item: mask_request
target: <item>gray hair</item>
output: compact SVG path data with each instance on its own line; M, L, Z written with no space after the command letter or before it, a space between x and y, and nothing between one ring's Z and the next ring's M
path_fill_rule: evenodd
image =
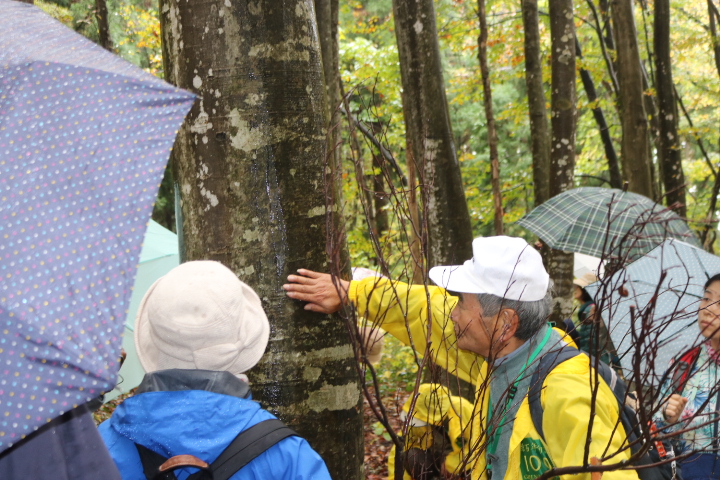
M517 314L519 319L519 324L514 336L521 340L527 340L537 333L547 321L552 307L552 294L549 290L543 299L535 301L523 301L507 299L490 294L477 294L477 297L483 310L483 316L490 317L497 315L503 307L514 310Z

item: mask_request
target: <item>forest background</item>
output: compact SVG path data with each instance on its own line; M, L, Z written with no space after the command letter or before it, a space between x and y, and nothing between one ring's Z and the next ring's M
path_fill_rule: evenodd
M537 202L533 172L533 158L524 48L525 36L520 1L488 1L484 17L478 14L479 3L454 0L437 0L435 6L437 31L454 144L460 166L474 237L498 232L497 194L501 194L501 222L503 233L535 240L532 234L513 223L533 208ZM716 249L715 221L716 177L720 160L717 108L720 64L716 58L715 24L719 16L712 0L707 3L686 0L670 2L670 51L677 104L678 140L676 149L681 155L685 186L685 216L710 251ZM350 111L397 161L401 176L408 172L399 57L392 0L341 1L339 16L339 67ZM608 66L618 60L600 39L608 36L607 2L574 2L574 25L582 56L577 57L577 127L573 186L611 186L612 174L608 166L607 149L592 111L603 110L612 147L620 153L623 135L616 79ZM69 1L45 2L38 0L33 3L77 31L159 77L164 77L158 4L146 1ZM380 261L369 234L352 161L343 161L344 220L352 266L374 267ZM654 53L654 2L647 0L633 4L637 44L645 80L642 96L647 105L658 105ZM392 396L397 385L413 387L416 367L412 354L390 341L389 351L379 368L385 396ZM497 135L498 182L495 197L481 69L478 60L481 17L487 20L487 59ZM551 105L551 42L547 2L538 2L542 77L547 111ZM374 144L359 142L353 155L348 129L342 126L339 156L344 160L363 158L369 183L383 175L373 162ZM156 221L175 231L175 214L172 173L168 168L153 215ZM655 199L664 202L659 174L662 167L658 152L658 115L648 112ZM379 231L389 239L398 233L399 226L388 219ZM391 208L376 194L374 221ZM589 99L584 81L591 78L597 98ZM107 7L107 29L99 28L98 21ZM402 263L389 261L391 267Z
M715 62L706 3L684 0L671 3L671 44L673 75L677 92L687 116L680 110L679 132L687 190L687 217L690 227L699 232L705 226L714 176L711 165L717 165L720 158L718 130L720 81ZM482 85L477 56L479 28L476 3L458 0L435 1L438 32L453 133L475 236L493 234L493 211L490 168ZM404 165L405 134L402 105L400 72L391 0L341 1L339 26L340 70L353 114L360 120L372 125L390 152ZM505 233L533 239L533 235L513 223L534 208L531 149L523 48L524 35L519 2L500 0L488 2L488 62L492 72L493 104L496 114ZM593 15L586 2L576 2L575 22L582 53L577 66L591 73L599 97L593 103L587 100L578 74L578 120L576 150L575 186L611 186L603 145L590 108L603 108L614 144L619 145L622 134L612 88L594 24ZM163 75L159 20L155 1L107 1L112 47L119 55L162 79ZM95 1L90 0L47 2L36 0L35 4L80 33L99 43ZM366 235L363 217L350 208L347 212L350 253L355 266L372 266L373 254ZM652 0L635 3L641 57L648 72L652 72ZM175 231L172 183L167 177L158 199L153 219ZM550 42L546 2L539 2L544 84L550 84ZM345 188L345 199L352 206L354 188ZM353 182L351 162L347 162L346 184ZM655 90L649 86L644 95L654 96Z

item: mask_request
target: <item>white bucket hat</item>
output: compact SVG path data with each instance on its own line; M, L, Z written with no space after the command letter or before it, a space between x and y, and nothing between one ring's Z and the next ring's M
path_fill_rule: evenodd
M263 355L269 338L269 323L257 294L226 267L215 261L195 261L182 264L155 282L145 294L136 317L135 342L140 363L146 372L168 369L197 369L229 372L237 376L254 366Z
M438 285L448 290L463 293L486 293L511 300L536 301L545 298L549 284L549 276L544 267L540 253L521 238L504 236L475 238L473 242L473 258L458 266L435 266L429 272L430 279Z
M592 273L586 273L580 277L573 280L573 284L583 289L589 285L598 281L598 277Z

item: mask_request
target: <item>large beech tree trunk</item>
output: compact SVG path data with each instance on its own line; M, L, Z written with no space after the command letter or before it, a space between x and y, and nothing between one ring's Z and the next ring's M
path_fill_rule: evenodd
M255 398L304 436L327 463L334 479L360 479L363 459L362 414L355 360L345 326L338 318L324 317L305 311L300 303L287 299L281 287L288 275L303 267L327 272L326 233L326 107L321 56L313 0L258 0L160 0L165 72L169 81L200 95L177 139L172 158L181 198L185 259L215 259L227 265L258 292L271 323L271 338L263 360L249 372Z
M624 176L629 185L629 190L646 196L650 198L654 198L648 124L644 100L643 76L637 38L637 32L634 19L632 0L611 0L611 9L616 43L617 61L617 70L619 85L619 100L622 130L621 157Z
M539 20L537 0L522 0L522 11L524 31L525 75L528 94L528 104L531 134L531 147L533 163L533 176L535 207L549 199L550 133L542 75L542 64L540 43Z
M656 87L659 106L659 138L658 161L666 194L665 197L666 205L670 206L675 204L680 205L673 209L682 217L686 216L685 180L682 165L682 158L677 129L678 121L677 105L675 96L672 72L670 49L670 0L655 0L654 23L654 48L656 71Z
M491 181L493 197L494 213L494 233L497 235L503 235L503 215L502 196L500 186L500 174L498 148L498 138L493 109L492 98L492 92L490 80L490 73L487 60L487 50L488 32L486 15L485 0L478 0L478 13L480 32L478 40L478 54L483 86L483 96L488 138L488 143L490 152L491 174Z
M551 122L552 134L550 158L549 194L550 198L574 187L575 145L577 120L576 107L576 57L575 30L572 0L552 0L549 10L552 52L552 82L551 105L552 113ZM561 321L572 314L573 272L573 253L551 250L548 261L549 273L554 282L556 296L552 320Z
M444 86L433 0L393 0L393 7L403 89L402 96L406 134L408 165L416 165L418 181L424 188L422 205L427 229L429 265L454 264L469 259L472 255L471 243L473 238L468 210L458 161L456 155Z

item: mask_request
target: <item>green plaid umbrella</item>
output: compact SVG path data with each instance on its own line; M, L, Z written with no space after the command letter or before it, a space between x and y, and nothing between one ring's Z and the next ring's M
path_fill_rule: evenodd
M616 189L593 187L582 187L567 191L548 200L520 219L517 223L534 233L553 249L582 253L594 256L632 261L655 247L668 238L675 238L700 248L698 240L682 219L670 210L641 195Z

